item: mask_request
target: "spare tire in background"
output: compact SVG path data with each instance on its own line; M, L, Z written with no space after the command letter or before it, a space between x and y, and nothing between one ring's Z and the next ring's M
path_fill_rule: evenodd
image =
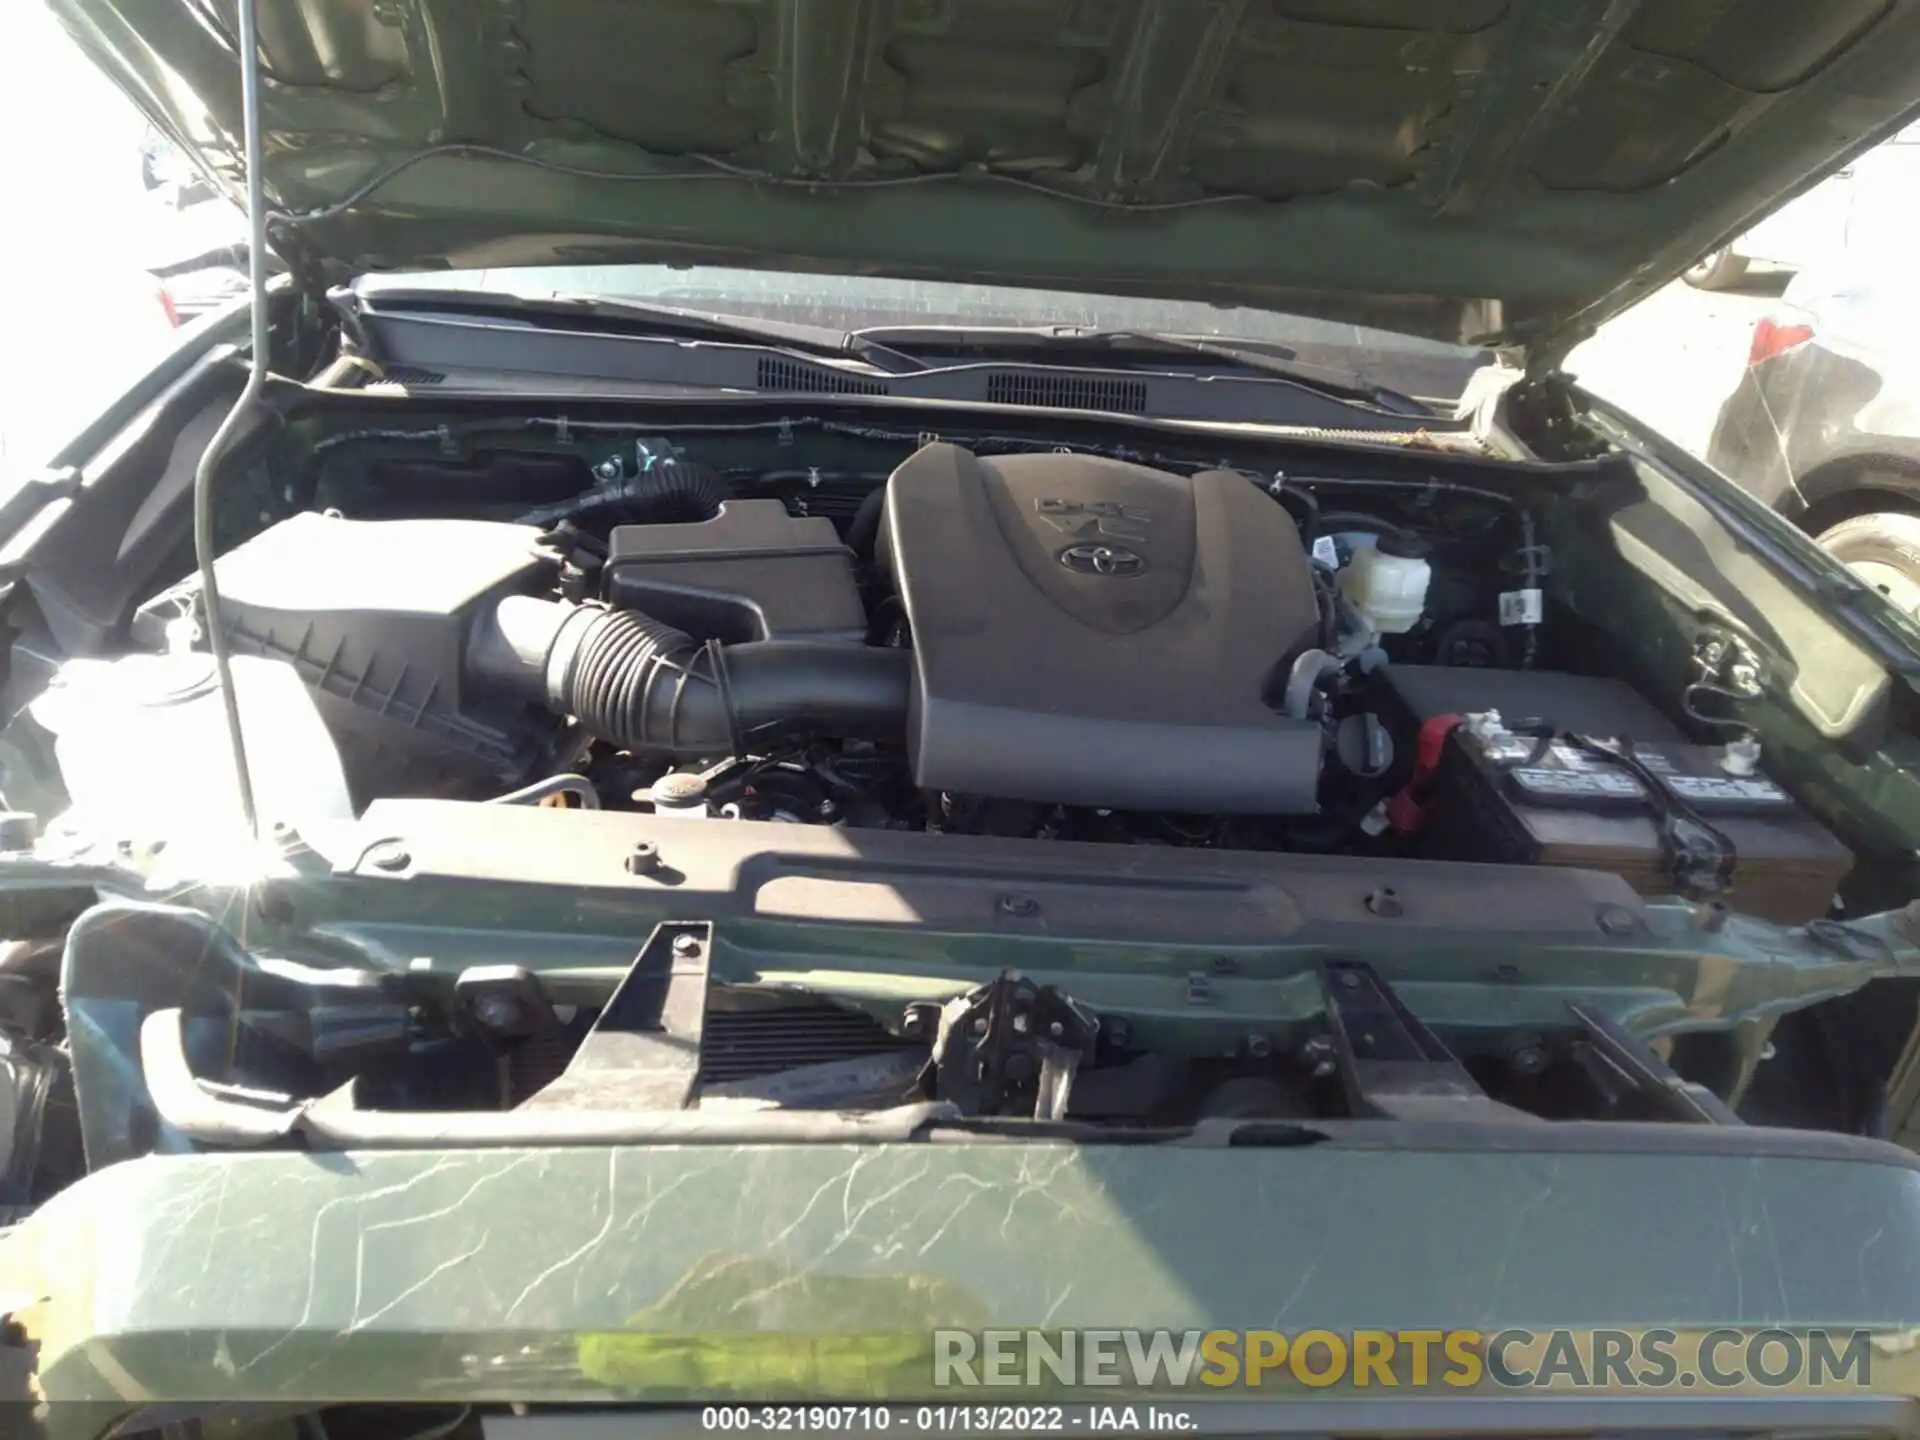
M1749 266L1748 258L1735 254L1730 247L1710 252L1703 256L1684 272L1684 278L1689 285L1699 289L1717 291L1730 289L1738 285L1746 276Z
M1878 512L1852 518L1819 535L1819 543L1869 585L1873 586L1904 612L1920 619L1920 516L1893 512Z

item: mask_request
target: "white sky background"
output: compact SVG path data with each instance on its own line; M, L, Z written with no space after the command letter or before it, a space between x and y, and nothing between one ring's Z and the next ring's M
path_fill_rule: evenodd
M0 0L0 291L5 341L0 347L0 481L38 463L169 342L155 284L138 267L166 216L141 185L139 148L144 125L134 107L83 56L39 0Z
M154 282L142 261L181 249L182 218L141 186L139 148L145 125L131 103L91 65L39 0L0 0L0 328L0 488L41 462L152 361L172 339ZM1742 363L1752 322L1768 303L1758 296L1708 296L1674 287L1576 352L1574 371L1684 444L1700 446ZM1889 228L1904 250L1920 200L1920 162L1904 173L1872 187L1878 203L1901 206L1900 223ZM1920 161L1920 144L1904 153Z

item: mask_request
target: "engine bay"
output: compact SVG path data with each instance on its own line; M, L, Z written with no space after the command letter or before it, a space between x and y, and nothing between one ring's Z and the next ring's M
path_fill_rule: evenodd
M8 797L52 818L30 857L68 899L16 943L31 1011L0 1018L22 1075L73 1088L88 1168L167 1144L427 1145L559 1140L912 1138L932 1123L1049 1123L1079 1134L1432 1117L1498 1125L1584 1118L1731 1125L1730 1099L1766 1091L1759 1059L1777 1015L1864 985L1867 939L1832 920L1856 857L1773 768L1745 710L1780 659L1741 627L1718 626L1664 670L1593 623L1591 526L1643 498L1619 465L1508 463L1377 448L1262 464L1259 447L1130 447L1104 427L936 435L823 418L699 426L488 415L417 426L293 422L228 483L212 596L135 518L116 543L172 576L125 595L125 623L75 630L87 567L35 573L33 598L70 638L16 641L10 774L44 754L55 786ZM215 626L228 649L258 828L249 831L208 646ZM1854 1090L1791 1088L1758 1113L1861 1129ZM268 838L268 867L220 881L211 836ZM27 1124L36 1194L59 1187L61 1143ZM1586 975L1605 1002L1570 1003L1557 964ZM130 562L97 582L129 589Z
M1720 896L1786 924L1824 916L1852 858L1777 785L1738 719L1698 708L1732 694L1710 669L1654 704L1618 677L1576 673L1552 625L1553 561L1524 488L1358 476L1321 480L1187 461L1184 471L1070 447L980 448L928 437L882 473L710 461L696 442L638 434L600 452L579 492L558 494L569 456L482 448L451 457L437 432L379 432L326 441L299 504L219 557L219 611L244 714L260 712L255 783L265 821L302 829L389 797L422 796L638 811L664 817L1116 843L1586 866L1626 875L1644 895ZM69 662L37 702L81 823L118 835L181 808L173 797L129 799L102 747L163 716L193 755L218 752L220 712L207 693L206 607L192 576L139 605L130 627L135 653Z

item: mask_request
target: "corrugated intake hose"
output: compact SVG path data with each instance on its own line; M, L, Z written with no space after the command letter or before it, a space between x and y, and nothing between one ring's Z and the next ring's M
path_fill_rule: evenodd
M536 509L518 517L518 523L550 527L566 520L613 520L633 523L694 522L714 518L729 492L724 480L706 467L673 457L656 455L643 449L634 468L564 501Z
M588 733L630 749L679 754L741 753L754 740L803 734L841 738L904 739L912 662L908 651L848 644L772 641L727 645L702 642L639 612L516 596L502 599L469 640L467 665L474 679L575 717Z

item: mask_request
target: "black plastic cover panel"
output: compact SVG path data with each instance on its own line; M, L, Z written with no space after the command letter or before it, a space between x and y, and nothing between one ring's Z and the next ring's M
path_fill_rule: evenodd
M777 498L724 501L717 516L705 521L616 526L611 532L605 574L609 601L616 606L636 608L699 639L718 639L727 643L780 639L862 641L867 621L852 568L852 558L829 518L792 516Z
M911 623L917 663L908 742L918 784L928 789L1068 804L1189 813L1305 814L1314 809L1321 751L1319 726L1282 717L1266 704L1290 662L1317 633L1318 608L1306 557L1289 514L1241 476L1216 471L1186 478L1116 461L1060 453L984 459L950 444L934 443L909 458L889 479L883 551Z

